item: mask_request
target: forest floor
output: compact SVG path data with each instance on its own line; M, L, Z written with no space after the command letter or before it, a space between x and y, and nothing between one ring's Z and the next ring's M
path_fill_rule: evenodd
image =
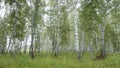
M46 53L42 54L40 56L36 55L34 59L30 59L32 58L28 55L23 55L25 54L14 56L10 56L9 54L5 55L0 55L0 68L120 68L120 54L116 54L108 55L106 59L102 60L92 60L89 54L87 54L83 55L81 61L78 61L76 58L76 54L73 53L69 54L71 53L67 54L62 54L57 57L51 56L50 54Z

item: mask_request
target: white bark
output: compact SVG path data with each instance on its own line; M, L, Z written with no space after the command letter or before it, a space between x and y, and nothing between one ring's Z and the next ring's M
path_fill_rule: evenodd
M80 54L79 41L78 36L79 38L78 31L78 11L77 10L78 6L77 8L78 0L77 1L77 2L74 3L74 8L75 6L74 14L75 16L74 19L75 17L74 22L75 33L74 31L75 35L75 44L77 55L78 60L80 60Z
M102 54L104 58L105 56L105 49L104 36L105 30L104 25L102 26L101 27L102 39Z
M92 56L92 52L93 50L92 49L93 41L91 37L90 41L90 45L89 43L90 47L90 52Z
M81 48L83 54L84 51L84 30L82 33L82 45Z
M113 54L114 52L113 46L111 41L111 39L109 45L110 43L110 50Z
M98 37L96 32L95 31L96 37L96 53L99 49L98 40L97 36Z
M58 53L59 53L59 49L60 41L60 35L59 30L60 32L59 25L59 20L58 22L58 26L57 33L58 31L57 43L57 47L56 48Z
M78 33L78 24L77 17L78 13L77 15L78 12L75 10L74 9L75 17L74 25L75 31L75 41L76 51L79 51L79 46Z
M26 36L24 44L24 53L26 53L27 47L27 42L28 44L27 40L28 42L28 37Z
M91 57L93 60L93 45L92 47L93 43L93 39L91 37L90 42L90 51Z
M12 56L14 53L15 47L16 45L16 41L15 43L16 39L15 40L16 32L16 27L17 29L16 25L17 27L17 22L18 10L16 2L18 1L16 0L15 1L15 6L16 4L15 8L13 11L15 11L15 18L12 20L14 20L13 33L13 37L12 50Z

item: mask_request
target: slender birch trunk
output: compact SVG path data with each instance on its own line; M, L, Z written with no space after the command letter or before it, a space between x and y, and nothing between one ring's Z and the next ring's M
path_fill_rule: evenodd
M57 15L58 13L57 18L58 18L57 23L58 27L57 25L57 45L56 49L57 55L59 52L60 40L60 30L59 26L60 28L59 16L59 0L57 2Z
M90 53L92 60L93 58L93 46L92 48L93 43L93 39L91 37L90 42Z
M38 48L37 53L40 54L41 42L41 34L37 28L36 32L37 30L37 39L36 37L37 41L36 39L37 43L36 41L37 46L37 50Z
M36 27L37 21L37 19L38 15L37 17L39 9L39 4L41 0L35 0L34 6L34 8L35 6L34 11L32 15L32 19L31 17L32 21L31 25L32 23L31 33L31 40L30 51L30 55L33 59L34 57L34 46L35 40L35 36L36 32L35 34L36 29L37 25ZM30 0L31 4L32 2L32 0ZM31 5L31 10L32 8L32 4Z
M109 45L110 43L110 49L111 53L114 53L113 45L112 44L111 39Z
M104 38L105 29L104 26L101 26L101 30L102 40L102 56L104 59L106 55L105 51L105 47Z
M54 36L55 34L54 39L54 56L57 57L57 38L56 27L54 23Z
M7 40L7 26L5 25L7 25L5 21L3 24L5 28L4 29L4 37L3 41L2 52L0 53L4 54L5 53L5 49L7 45L6 46ZM4 17L5 19L6 10L7 12L7 7L5 7L5 12Z
M78 20L77 16L78 14L77 10L74 10L75 16L74 24L75 32L74 31L75 35L75 44L77 55L78 60L80 60L80 50L79 46L78 33Z
M84 30L82 33L82 44L81 49L83 55L84 52Z
M38 54L40 54L41 46L41 35L39 35L39 39L38 42L39 40L38 45Z
M30 49L29 53L30 51L30 55L33 59L34 57L34 45L33 47L34 43L34 36L35 32L33 31L35 31L34 26L34 13L32 16L32 22L31 35L31 42Z
M25 55L26 53L27 47L27 43L28 37L25 38L24 47L25 45L24 50Z
M37 11L34 11L31 17L31 27L32 25L31 30L31 43L29 51L30 56L33 58L34 58L34 41L35 29L35 25L34 27L35 23L35 12ZM30 5L32 10L32 0L30 0ZM36 5L35 7L36 10ZM34 3L36 4L36 2ZM32 12L32 11L31 10L31 12Z
M95 31L96 39L96 53L99 49L98 40L97 36L98 37L96 32Z
M16 31L17 21L18 11L17 4L17 0L14 1L16 6L15 6L14 10L15 14L15 17L13 29L13 38L12 47L12 51L11 55L14 55L15 45L16 47L16 42L14 41L16 41L15 37L16 35Z

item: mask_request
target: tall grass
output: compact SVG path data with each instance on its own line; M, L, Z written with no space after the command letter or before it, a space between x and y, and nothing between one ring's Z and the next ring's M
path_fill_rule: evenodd
M27 55L21 54L23 55L10 56L9 54L5 55L0 55L0 68L120 68L120 55L118 54L108 55L106 59L104 60L95 60L95 61L90 58L89 54L84 54L82 57L81 61L77 61L77 59L75 58L77 58L75 53L68 53L70 54L63 53L61 54L57 57L52 56L48 53L43 53L40 55L36 55L35 59L33 59Z

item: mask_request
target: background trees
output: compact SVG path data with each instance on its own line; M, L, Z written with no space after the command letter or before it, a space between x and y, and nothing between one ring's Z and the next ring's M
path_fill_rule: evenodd
M40 0L5 0L1 0L5 8L4 9L0 9L5 11L3 15L0 19L0 51L2 54L11 52L11 55L15 54L19 54L21 52L28 53L28 51L33 59L35 54L40 54L41 51L52 52L52 56L53 55L57 57L61 52L66 52L72 51L72 52L76 51L79 53L77 53L80 59L80 54L84 54L84 52L90 52L91 56L93 56L95 52L96 53L101 52L102 57L104 58L106 57L106 53L111 52L119 52L119 48L120 36L119 38L120 33L119 29L120 23L119 25L120 9L120 1L118 0L90 0Z

